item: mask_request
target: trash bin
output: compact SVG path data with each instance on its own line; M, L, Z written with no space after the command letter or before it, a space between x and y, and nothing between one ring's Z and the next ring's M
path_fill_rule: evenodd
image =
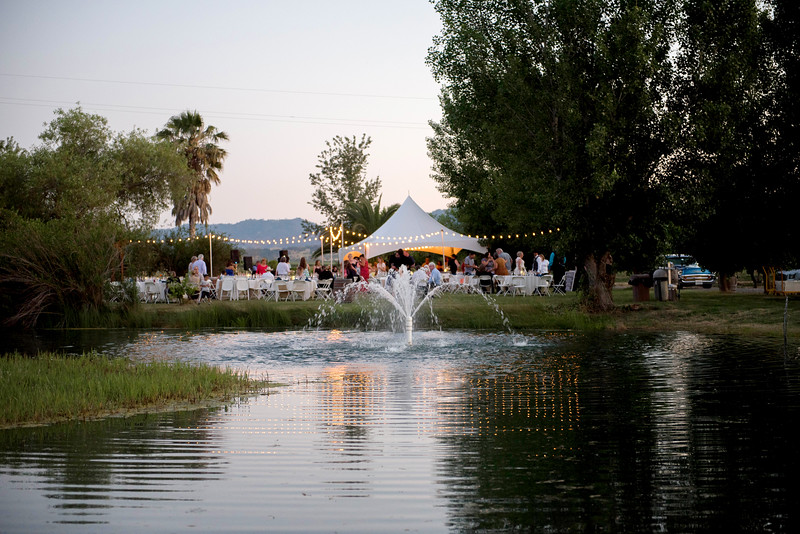
M650 273L646 273L642 274L633 274L629 280L628 284L633 286L633 301L636 302L649 301L649 290L652 285L652 279Z
M662 269L657 269L652 275L654 291L655 300L660 301L667 301L669 296L668 289L668 275L666 270Z

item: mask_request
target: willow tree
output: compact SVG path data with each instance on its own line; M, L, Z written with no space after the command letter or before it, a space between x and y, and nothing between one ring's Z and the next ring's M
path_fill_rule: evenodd
M590 0L582 3L568 0L440 0L434 3L444 26L429 53L427 61L441 87L442 121L433 125L435 135L427 141L440 191L452 198L471 233L523 234L531 228L560 228L557 247L576 259L590 282L587 300L599 310L613 307L614 266L637 271L652 266L667 228L662 182L656 179L660 160L667 151L660 133L665 116L660 112L672 78L669 58L673 2L657 0Z
M228 153L217 143L228 139L228 135L212 126L206 126L200 114L195 111L185 111L178 115L171 117L163 129L156 134L158 138L171 141L185 158L192 175L183 192L174 196L172 213L175 218L176 226L180 226L185 220L189 222L190 235L194 237L196 232L195 228L197 223L207 224L208 218L212 211L208 198L210 194L212 185L220 185L219 173L223 167L223 161Z

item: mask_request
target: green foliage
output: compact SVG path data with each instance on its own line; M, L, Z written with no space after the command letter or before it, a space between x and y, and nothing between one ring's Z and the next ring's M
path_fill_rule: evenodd
M138 276L161 272L168 274L173 271L179 276L188 275L188 266L192 257L202 253L205 261L212 273L217 274L223 271L226 262L230 259L233 246L229 243L220 239L212 239L210 252L208 235L201 233L191 237L186 229L178 227L161 237L147 236L146 238L136 239L125 245L125 273L129 276ZM213 255L213 265L210 264Z
M435 3L444 27L427 59L442 88L443 117L428 144L440 190L453 198L470 234L525 234L532 228L562 228L557 239L548 244L563 254L574 255L594 271L594 289L605 288L603 294L610 299L608 272L612 254L616 266L638 270L654 264L667 228L661 183L653 179L660 160L668 152L661 133L664 118L659 110L671 76L669 60L672 2L576 2L561 0L534 3L511 0L476 1L444 0Z
M171 143L183 157L191 173L190 179L186 180L181 189L174 192L172 213L176 219L176 226L180 226L185 221L189 222L190 235L194 236L197 222L207 224L211 208L208 199L212 184L218 185L220 181L218 172L222 169L227 152L218 145L219 141L228 140L228 135L210 125L206 127L200 114L195 111L186 111L171 118L163 129L157 133L157 137Z
M0 287L2 291L0 314L7 322L32 326L45 316L60 320L68 313L104 307L104 286L112 274L120 271L124 243L140 235L167 205L168 194L187 174L184 163L169 145L146 138L140 131L116 135L109 130L105 118L76 110L57 110L55 119L41 133L42 144L29 150L20 150L16 143L6 141L0 149Z
M306 222L304 225L308 231L316 231L325 226L335 226L348 222L347 207L357 203L364 203L372 207L378 199L378 192L380 188L380 178L367 179L366 170L368 155L367 151L371 143L371 138L363 134L360 141L355 136L351 138L335 136L332 141L326 141L326 147L318 156L317 172L309 175L310 183L315 189L309 204L323 216L324 222L321 227Z

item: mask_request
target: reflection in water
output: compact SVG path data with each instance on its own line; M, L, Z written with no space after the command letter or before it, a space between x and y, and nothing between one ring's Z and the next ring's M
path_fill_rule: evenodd
M386 333L323 332L275 333L230 332L150 333L108 348L139 358L163 355L230 365L288 382L290 386L222 408L34 428L0 431L0 532L184 531L429 532L713 531L718 530L795 531L798 467L793 427L800 404L797 361L783 361L780 343L679 333L666 335L556 335L521 337L456 333L419 333L412 347Z

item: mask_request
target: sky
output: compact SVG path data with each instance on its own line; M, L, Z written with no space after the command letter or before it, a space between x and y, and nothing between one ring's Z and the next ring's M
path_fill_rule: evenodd
M200 1L0 0L0 140L12 136L25 149L39 144L38 137L57 109L81 108L107 118L113 132L127 132L137 127L153 134L174 115L186 110L197 110L208 123L227 133L231 141L221 143L228 152L219 186L212 188L210 223L232 223L247 219L276 219L300 217L321 223L321 217L308 203L313 191L308 178L327 142L335 136L371 136L367 176L382 180L382 206L403 202L409 193L426 212L448 207L432 178L425 140L432 133L427 121L440 119L439 88L425 62L427 51L441 28L440 20L428 0L244 1L210 2ZM175 220L165 211L160 226L170 226Z

